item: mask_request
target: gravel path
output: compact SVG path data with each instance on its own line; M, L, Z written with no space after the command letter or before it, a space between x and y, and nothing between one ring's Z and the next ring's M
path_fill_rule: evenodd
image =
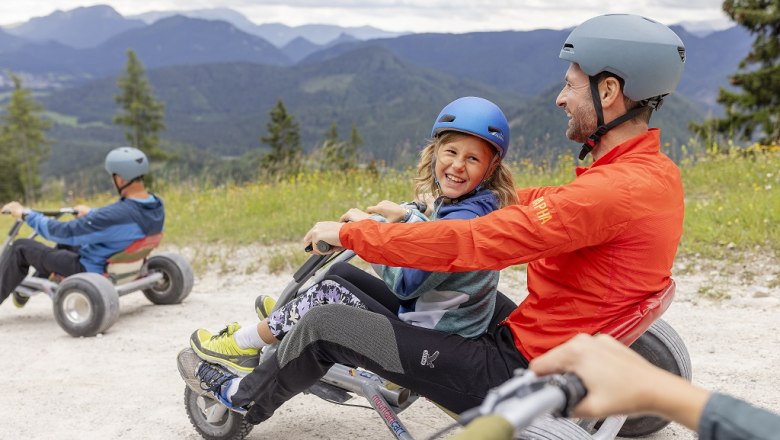
M140 292L121 298L121 318L106 334L93 338L70 338L53 320L50 300L42 296L34 297L24 309L15 309L9 299L0 308L0 366L4 385L0 397L2 416L0 439L200 439L189 423L182 404L184 385L176 371L175 356L196 327L220 328L231 321L250 322L255 319L251 305L258 292L277 294L291 278L248 269L260 267L267 250L228 250L238 267L210 266L197 279L192 295L178 306L152 306ZM780 289L776 285L777 258L766 258L751 264L751 270L759 274L746 286L716 271L679 264L677 299L664 317L681 335L691 354L695 382L748 400L780 413L780 376L774 372L780 365ZM272 419L254 429L249 439L389 439L393 438L373 411L333 405L312 396L299 396L283 406ZM415 437L423 439L452 421L432 404L421 399L401 416ZM502 276L502 291L510 294L524 291L523 273L514 269ZM671 425L650 439L687 439L696 437L681 426ZM726 295L729 299L712 300L707 297ZM196 255L190 250L183 250L184 255Z

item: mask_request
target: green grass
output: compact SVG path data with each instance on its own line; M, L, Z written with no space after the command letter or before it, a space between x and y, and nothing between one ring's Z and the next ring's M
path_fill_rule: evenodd
M391 171L381 176L376 176L368 172L350 171L343 173L330 173L312 172L275 184L251 184L242 186L228 185L213 187L206 185L165 185L158 190L166 204L166 239L181 245L198 243L255 244L269 245L301 240L305 232L318 220L335 220L350 207L364 208L382 199L395 200L407 200L411 198L412 186L406 173Z
M242 185L216 185L205 182L175 183L158 182L156 191L166 203L165 244L193 247L204 265L219 265L219 255L212 253L214 243L230 247L253 245L278 245L261 261L251 263L251 268L263 264L277 273L295 265L305 254L294 251L307 230L318 220L335 220L350 207L364 208L383 199L397 201L410 200L413 194L412 171L386 171L378 175L367 171L311 172L275 184L257 183ZM679 254L684 257L702 257L735 262L752 253L777 252L780 247L780 147L762 148L753 147L746 150L734 150L726 155L709 154L684 163L681 167L686 196L685 226ZM573 179L573 157L561 157L554 165L525 161L511 166L518 186L562 184ZM72 202L100 206L116 199L111 193ZM41 208L59 208L57 201L37 205ZM7 228L9 220L6 216L0 223L0 228Z
M764 250L780 250L780 147L762 148L752 147L746 150L733 149L726 155L709 154L694 165L682 165L682 172L686 198L685 228L680 250L683 255L699 255L716 259L731 258L747 251Z

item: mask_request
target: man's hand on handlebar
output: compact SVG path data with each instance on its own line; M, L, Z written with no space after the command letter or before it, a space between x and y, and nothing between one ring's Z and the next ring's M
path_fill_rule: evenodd
M306 234L303 241L308 252L311 247L311 253L318 255L324 255L342 250L342 245L339 239L339 232L344 223L328 221L330 222L318 222ZM329 250L323 251L324 247L318 243L324 242L332 246Z

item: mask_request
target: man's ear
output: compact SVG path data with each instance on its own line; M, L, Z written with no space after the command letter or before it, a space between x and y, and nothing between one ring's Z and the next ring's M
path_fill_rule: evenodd
M599 91L602 107L603 109L611 106L618 102L622 102L622 91L618 79L614 77L608 76L599 84Z

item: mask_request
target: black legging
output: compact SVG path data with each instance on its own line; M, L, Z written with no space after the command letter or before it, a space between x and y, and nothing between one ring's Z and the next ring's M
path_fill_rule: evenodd
M515 369L527 367L528 363L515 347L513 337L507 326L498 326L515 307L513 302L499 293L491 322L486 333L477 338L465 338L458 335L420 327L401 321L396 314L400 302L380 279L347 264L336 264L324 278L336 281L347 288L365 304L368 310L342 304L327 304L310 309L283 339L275 353L241 381L238 391L232 398L233 404L250 407L246 420L256 424L269 417L282 403L313 385L335 363L363 367L395 383L413 390L453 411L459 412L480 404L489 389L501 384L511 377Z
M47 277L53 272L63 276L84 272L85 268L81 265L79 254L68 249L59 248L52 248L44 244L31 239L17 239L11 246L11 251L8 255L7 260L2 262L2 273L0 277L0 304L4 301L24 279L28 273L31 265L37 270L36 276Z

